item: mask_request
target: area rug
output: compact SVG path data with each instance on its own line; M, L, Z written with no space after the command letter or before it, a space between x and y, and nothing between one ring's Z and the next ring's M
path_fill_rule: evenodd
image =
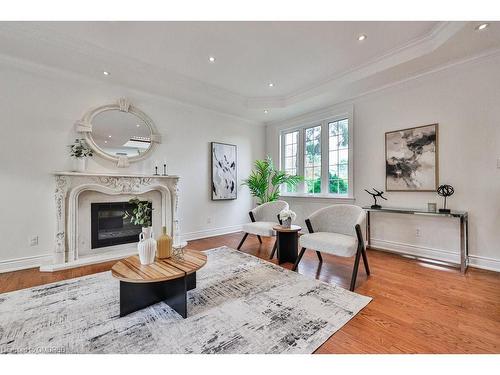
M0 294L0 352L5 353L311 353L366 306L371 298L301 275L255 257L226 247L207 250L208 262L197 274L197 288L188 293L188 318L184 319L163 302L154 305L124 317L119 318L119 282L106 272L8 293Z

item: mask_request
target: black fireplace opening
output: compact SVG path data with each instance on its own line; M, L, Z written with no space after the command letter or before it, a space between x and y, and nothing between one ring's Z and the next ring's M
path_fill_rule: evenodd
M111 202L109 203L91 203L91 247L92 249L129 243L134 243L139 241L139 235L142 230L142 226L130 223L130 218L124 219L125 211L132 212L134 206L127 202ZM147 204L151 205L151 202L142 202Z

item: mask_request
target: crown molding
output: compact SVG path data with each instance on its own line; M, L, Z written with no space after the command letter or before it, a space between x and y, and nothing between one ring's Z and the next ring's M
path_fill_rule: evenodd
M403 84L423 78L427 76L463 66L471 64L485 62L500 57L500 48L494 48L476 55L455 61L430 69L422 71L412 76L369 90L364 91L356 95L351 96L340 101L335 102L328 106L323 106L317 109L284 119L265 122L266 127L279 128L293 126L302 123L317 119L323 119L336 114L345 112L354 107L354 101L363 97L380 93Z
M281 108L290 106L322 94L331 90L362 79L432 52L441 46L464 27L468 22L440 22L437 26L432 29L428 34L410 41L404 45L398 47L363 64L336 75L329 78L303 88L293 93L283 97L272 98L267 102L262 98L251 98L247 101L249 108L258 108L259 105L269 108ZM273 103L280 103L279 107L272 107Z
M262 116L262 109L293 110L310 106L311 101L378 73L432 52L441 46L466 26L468 22L440 22L426 34L360 65L324 80L309 85L287 95L267 97L246 97L237 93L181 75L146 62L111 52L103 48L60 33L53 29L36 24L22 23L0 23L0 35L24 40L30 39L41 45L47 46L55 50L65 50L74 53L76 57L89 62L86 67L93 66L86 71L78 71L45 63L36 64L49 68L95 79L102 71L102 67L113 66L113 75L106 78L109 83L143 92L165 97L177 102L187 104L250 121L264 122ZM354 95L349 98L343 98L336 103L345 103L354 98L384 89L402 82L397 81L363 93ZM429 72L423 72L407 79L414 79Z

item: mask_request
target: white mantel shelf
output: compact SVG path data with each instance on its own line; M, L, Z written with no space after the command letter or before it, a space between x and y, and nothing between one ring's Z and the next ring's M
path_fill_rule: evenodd
M115 173L95 172L83 172L59 171L52 173L57 176L81 176L83 177L88 176L93 177L91 176L98 177L116 177L139 178L172 178L177 179L180 177L176 175L158 175L150 174L152 175L140 174L119 174Z
M122 174L99 172L76 172L62 171L52 173L55 177L56 228L54 256L52 264L41 266L40 271L52 271L74 267L84 264L90 264L100 261L111 260L124 255L123 252L113 251L103 254L84 258L79 256L79 196L86 191L91 191L106 195L118 195L143 194L154 190L161 194L161 225L166 226L169 233L173 234L173 224L177 216L179 190L178 185L179 177L171 175ZM90 221L90 217L84 219Z

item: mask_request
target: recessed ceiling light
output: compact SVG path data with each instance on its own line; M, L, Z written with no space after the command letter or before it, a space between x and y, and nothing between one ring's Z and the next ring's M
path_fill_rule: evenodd
M108 134L108 138L111 138L113 136L109 135Z
M105 76L109 76L110 74L111 73L107 71L103 71L103 73Z
M357 41L363 41L368 37L364 34L360 34L362 35L359 35L357 39L359 40Z
M476 30L480 31L485 29L490 25L487 23L483 23L479 25L476 28Z
M140 127L140 124L137 124L136 127Z
M103 142L106 144L109 142L106 140Z
M264 114L267 114L268 112L268 110L266 108L264 111Z
M269 84L268 82L268 86L271 88L274 87L274 83L270 82Z
M214 63L216 59L214 58L216 57L210 56L208 59L210 63Z

